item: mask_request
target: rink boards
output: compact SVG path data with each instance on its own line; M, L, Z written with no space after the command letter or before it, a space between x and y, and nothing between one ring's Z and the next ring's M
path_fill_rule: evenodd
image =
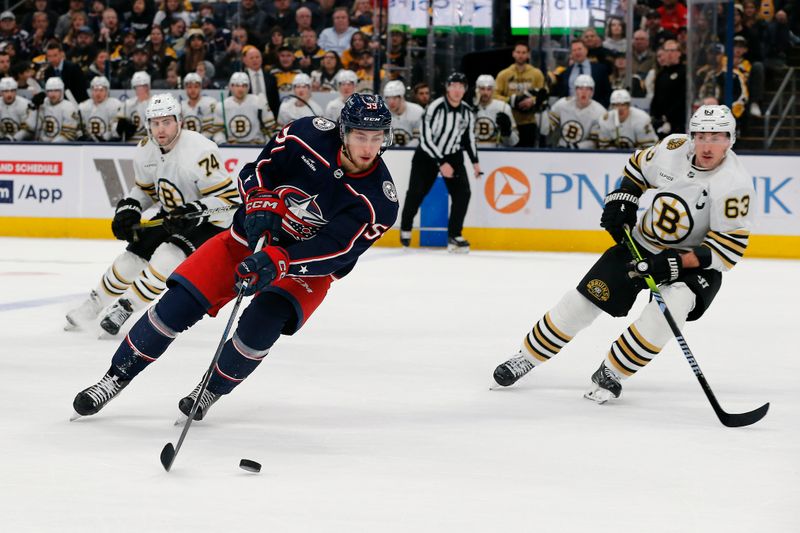
M602 251L611 240L598 226L604 195L617 186L628 152L590 152L481 150L480 157L484 176L477 181L470 173L472 195L464 233L475 249L571 251ZM132 157L136 146L85 144L4 144L0 159L0 235L13 236L92 238L111 238L109 221L113 214L113 207L133 183ZM747 255L763 257L800 257L800 184L796 174L800 164L800 156L746 155L740 157L751 172L758 199L750 204L759 216ZM392 149L383 156L395 180L401 204L408 186L412 149ZM235 175L243 164L256 158L261 150L256 147L221 147L225 168ZM399 246L396 225L379 244L386 246ZM437 202L428 202L426 210L446 209L446 197Z

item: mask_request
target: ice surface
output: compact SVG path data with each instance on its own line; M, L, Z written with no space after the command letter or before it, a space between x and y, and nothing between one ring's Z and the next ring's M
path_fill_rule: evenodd
M724 409L738 413L771 401L768 417L750 428L727 429L719 423L674 341L654 362L626 383L622 399L599 406L582 398L590 377L627 321L602 317L551 362L535 370L510 390L488 391L493 368L516 350L526 330L578 280L594 259L593 255L477 252L458 257L438 251L373 250L365 256L353 274L335 284L327 300L298 336L282 338L253 376L192 427L170 474L158 462L163 445L176 441L181 429L174 426L178 399L192 390L210 361L227 315L199 323L98 415L69 423L73 395L102 377L119 340L96 340L97 331L64 333L64 313L84 297L122 246L114 241L0 239L0 370L3 404L0 419L0 531L87 531L457 532L800 532L800 359L797 346L797 262L747 259L725 278L722 291L705 318L684 328L686 337ZM248 474L236 466L243 456L264 465L259 475Z

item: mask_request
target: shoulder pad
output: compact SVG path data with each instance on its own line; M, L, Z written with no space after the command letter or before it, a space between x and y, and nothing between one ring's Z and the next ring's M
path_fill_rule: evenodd
M149 137L145 137L141 139L138 144L139 147L143 147L148 143Z

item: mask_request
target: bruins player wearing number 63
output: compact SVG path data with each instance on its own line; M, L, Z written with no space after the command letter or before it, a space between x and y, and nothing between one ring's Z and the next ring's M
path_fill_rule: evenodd
M146 126L148 134L137 146L134 160L135 184L126 197L118 202L112 225L113 236L129 243L125 252L117 257L102 277L98 285L81 305L67 313L67 329L76 329L97 318L103 309L110 305L100 323L102 329L113 335L132 314L153 302L165 288L166 279L181 262L207 240L230 226L234 212L214 216L213 221L202 215L205 210L236 205L241 203L235 183L225 170L217 145L199 133L181 129L181 106L170 93L152 96L146 111ZM163 224L137 229L143 210L151 207L159 209L153 219L163 219Z
M645 288L644 277L652 276L679 327L685 322L699 319L711 304L721 285L722 273L733 268L745 252L754 218L751 207L757 205L751 177L732 150L736 133L736 122L727 106L702 106L690 119L690 135L670 135L653 147L637 151L628 159L620 187L607 195L601 223L618 244L608 249L578 284L539 320L524 338L519 352L494 370L494 379L501 386L510 386L535 367L557 355L570 340L603 312L616 317L626 316L640 291ZM640 315L612 344L599 368L592 376L592 388L584 396L599 403L621 396L623 382L645 366L660 352L673 333L652 299ZM626 226L633 228L632 236L643 257L641 261L634 261L624 241ZM638 199L647 189L655 189L652 199L637 220Z

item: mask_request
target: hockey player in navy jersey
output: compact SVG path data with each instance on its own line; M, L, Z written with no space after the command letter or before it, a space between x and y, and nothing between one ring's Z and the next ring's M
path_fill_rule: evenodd
M240 318L234 335L226 342L194 419L201 420L207 413L210 406L252 373L281 334L291 335L298 331L324 299L332 282L352 271L359 257L395 223L399 201L392 178L380 155L392 143L391 114L379 95L353 94L345 104L338 124L321 117L304 117L284 127L267 144L257 160L245 165L239 176L239 191L245 203L236 213L231 229L209 240L170 276L166 293L133 327L113 356L110 368L100 381L79 393L73 403L77 415L95 414L163 353L179 333L189 328L205 315L215 316L226 303L235 298L244 279L250 280L245 295L256 293ZM179 409L188 417L200 386L179 402ZM268 243L263 249L252 251L262 235Z

